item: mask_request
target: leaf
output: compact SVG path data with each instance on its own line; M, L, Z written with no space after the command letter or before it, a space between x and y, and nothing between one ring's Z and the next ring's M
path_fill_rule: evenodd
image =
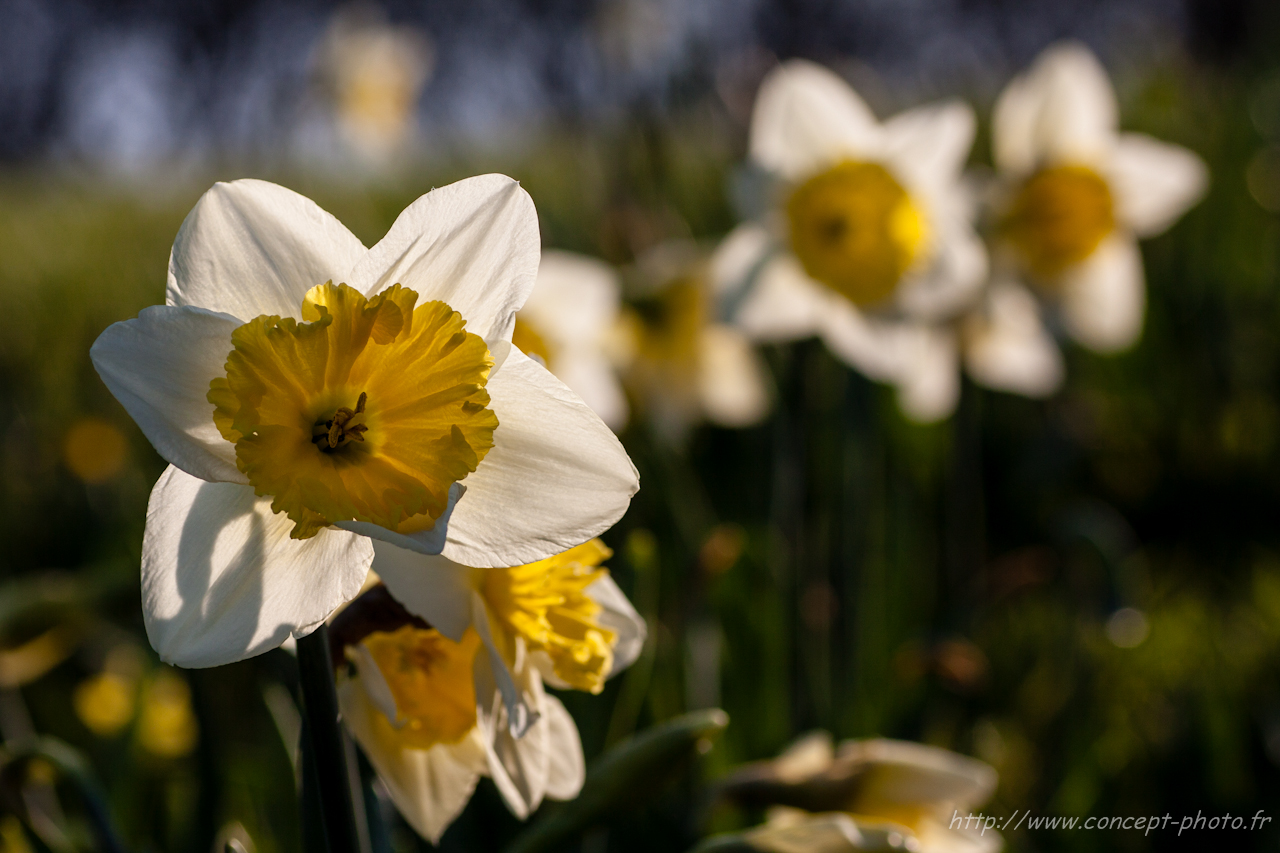
M561 804L547 804L538 820L507 848L507 853L534 853L560 849L570 840L590 827L615 815L638 808L660 792L695 754L703 752L728 724L728 715L718 708L689 713L662 723L623 741L595 761L588 769L581 794L574 800Z

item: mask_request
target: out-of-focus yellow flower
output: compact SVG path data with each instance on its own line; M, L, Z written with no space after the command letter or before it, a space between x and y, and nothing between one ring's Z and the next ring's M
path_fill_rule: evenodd
M137 684L116 673L104 671L78 684L73 695L73 704L78 717L92 732L101 737L112 737L130 722L134 715Z
M983 762L941 749L911 742L877 739L845 742L836 750L828 733L818 731L802 738L775 760L748 765L726 780L724 791L730 796L749 805L770 807L768 824L747 834L747 842L757 850L784 853L801 850L850 851L894 848L926 853L990 853L1002 847L1002 838L990 829L984 833L956 827L955 815L965 816L992 797L998 780L994 769Z
M431 41L425 32L409 26L392 26L379 17L362 10L347 9L336 15L322 48L322 65L332 91L337 128L342 138L354 152L370 160L383 160L404 148L416 131L416 111L419 96L432 71L434 59Z
M138 737L140 745L149 752L161 758L178 758L189 754L195 747L198 737L198 728L191 702L190 690L185 680L171 671L162 668L144 688L138 725Z
M972 225L972 204L960 178L976 127L972 110L960 101L920 107L880 122L854 90L830 70L798 59L781 65L764 78L757 97L750 130L750 159L773 180L772 204L752 221L739 226L723 243L713 264L715 288L732 307L731 318L755 340L780 342L819 335L835 355L872 379L895 385L903 411L914 420L931 421L949 415L959 395L958 342L951 322L975 302L988 274L987 254Z
M108 481L119 474L124 468L128 460L128 449L126 437L117 427L102 419L90 417L79 420L68 430L63 443L63 459L68 468L76 477L89 484L96 484Z
M724 427L745 427L758 423L769 412L770 400L766 369L746 336L736 328L720 321L711 289L709 261L699 248L689 243L669 242L656 247L639 258L633 273L635 280L635 306L624 314L623 334L629 338L630 357L626 374L627 382L658 432L679 441L691 427L703 419Z
M142 660L138 649L127 643L118 645L109 652L105 661L103 671L82 681L73 692L73 706L78 717L90 731L101 737L111 737L119 732L133 720L136 710L136 703L142 669Z
M1145 283L1137 239L1162 233L1203 195L1208 182L1206 165L1193 152L1137 133L1119 133L1116 97L1103 67L1087 48L1073 42L1050 46L1028 71L1011 82L998 99L993 116L993 155L1002 178L1003 201L996 222L1001 243L996 277L1010 293L1026 282L1061 315L1065 331L1083 345L1102 353L1131 347L1140 335L1145 311ZM1006 372L979 349L970 351L969 370L988 384L1012 388L1034 376Z

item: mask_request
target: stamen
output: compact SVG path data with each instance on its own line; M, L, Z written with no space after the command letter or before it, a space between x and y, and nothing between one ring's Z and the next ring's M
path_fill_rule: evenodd
M315 423L312 440L322 452L332 452L348 441L365 441L364 434L368 429L367 425L360 423L351 423L356 417L364 412L367 399L367 392L360 393L355 410L347 407L339 407L330 419Z

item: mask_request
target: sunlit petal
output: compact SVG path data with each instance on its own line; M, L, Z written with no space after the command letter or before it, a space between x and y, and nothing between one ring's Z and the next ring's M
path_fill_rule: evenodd
M264 181L248 179L216 184L201 197L180 228L170 257L166 301L168 305L199 307L229 314L246 321L262 314L299 318L302 298L311 287L330 280L341 281L366 252L365 247L340 222L309 199L283 187Z
M1116 204L1117 220L1140 237L1151 236L1161 233L1202 197L1208 186L1208 169L1200 158L1185 148L1161 142L1145 135L1128 133L1121 135L1106 172Z
M213 420L214 407L206 398L211 378L222 375L233 332L241 323L236 318L195 307L156 306L143 310L136 319L115 323L101 334L89 352L100 376L166 461L203 480L248 483L246 477L237 469L234 446L220 434Z
M363 537L330 528L305 541L289 539L289 519L270 510L270 498L257 498L249 486L204 482L170 466L155 485L149 503L142 558L142 600L148 637L164 661L187 667L215 666L250 657L279 646L288 636L304 636L338 607L358 594L374 555L371 543Z
M1104 241L1090 258L1065 273L1062 282L1062 313L1067 332L1084 346L1104 353L1120 351L1134 344L1141 334L1145 310L1145 286L1141 254L1135 241L1128 236L1116 234Z

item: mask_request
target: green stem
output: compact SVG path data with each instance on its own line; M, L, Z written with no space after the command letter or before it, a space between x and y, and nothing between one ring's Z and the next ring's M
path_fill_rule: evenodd
M343 741L328 639L327 627L323 625L312 633L296 642L307 736L305 746L311 749L322 817L330 853L359 853L358 835Z

